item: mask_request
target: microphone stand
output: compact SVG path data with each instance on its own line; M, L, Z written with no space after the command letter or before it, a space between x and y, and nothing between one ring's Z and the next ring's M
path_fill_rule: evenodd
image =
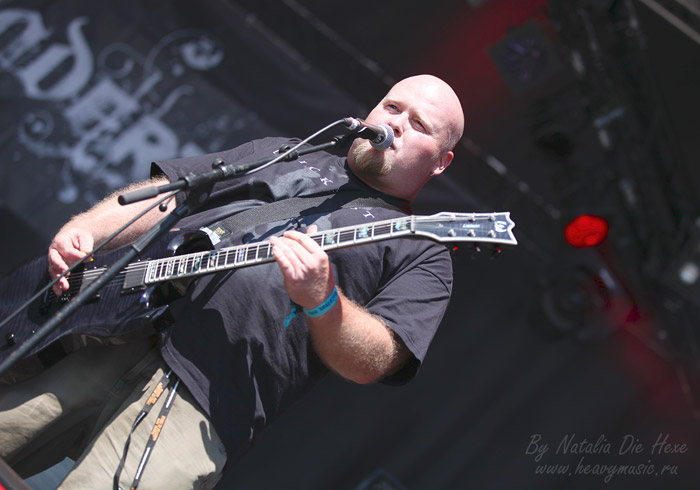
M119 203L123 205L155 197L163 193L195 187L203 183L209 182L213 183L239 176L273 161L292 161L303 155L332 148L343 148L350 141L362 136L358 131L347 135L334 137L331 141L300 150L294 150L279 157L262 159L252 162L238 165L230 164L226 165L221 159L216 159L212 164L213 170L200 174L191 174L171 183L161 186L151 186L121 195L118 199Z
M342 136L337 136L328 142L297 151L281 150L282 154L277 157L267 158L244 164L226 164L218 158L213 163L213 170L199 174L190 174L171 183L161 186L153 186L140 189L119 196L118 202L123 205L155 197L159 194L176 190L188 191L188 197L169 214L130 245L130 250L108 268L96 279L74 296L72 300L59 310L30 337L23 342L0 363L0 378L16 362L33 350L39 343L56 329L128 265L139 257L154 243L175 226L177 222L189 214L207 200L215 183L239 176L266 164L279 161L291 161L303 155L336 147L341 148L359 136L359 133L352 133Z

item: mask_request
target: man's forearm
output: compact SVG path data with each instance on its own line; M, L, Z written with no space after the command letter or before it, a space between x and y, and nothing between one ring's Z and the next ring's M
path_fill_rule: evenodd
M64 225L53 238L48 250L48 272L52 278L59 278L58 283L54 285L53 290L58 296L69 288L67 277L60 277L69 266L77 261L90 251L94 250L95 246L116 232L132 219L155 202L156 198L122 207L117 200L118 195L126 190L133 190L151 185L161 185L168 182L166 178L158 178L130 186L107 197L87 211L75 216ZM155 207L118 235L106 248L113 249L132 242L161 219L165 214ZM175 204L173 199L167 206L167 213L174 208Z
M328 367L344 377L358 383L371 383L392 372L410 358L411 354L404 344L381 320L347 298L339 290L337 302L315 316L306 315L314 347L319 356ZM281 237L270 237L273 253L282 273L286 290L291 300L305 308L314 309L332 294L335 284L328 256L308 234L316 232L316 225L311 225L305 234L290 230Z
M158 198L151 199L123 206L117 202L118 195L145 187L163 185L169 182L166 177L159 177L150 180L133 184L108 196L88 210L75 216L64 225L59 232L75 227L90 231L94 238L96 244L107 238L139 213L154 203ZM132 242L154 225L176 206L173 198L167 203L168 209L165 213L156 208L153 209L122 232L105 248L110 249L117 248Z
M405 362L411 355L408 349L382 321L345 297L341 292L337 304L325 314L316 318L306 318L316 351L327 366L342 376L354 382L363 384L374 382L395 370Z

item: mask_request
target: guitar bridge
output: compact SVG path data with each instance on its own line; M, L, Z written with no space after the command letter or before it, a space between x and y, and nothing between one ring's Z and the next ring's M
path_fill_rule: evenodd
M122 295L144 291L146 289L145 278L146 269L145 265L142 267L131 267L127 268L121 292ZM140 259L136 264L142 262Z

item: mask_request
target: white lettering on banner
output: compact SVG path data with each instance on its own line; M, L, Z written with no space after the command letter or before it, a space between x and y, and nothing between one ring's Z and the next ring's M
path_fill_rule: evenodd
M160 120L149 115L145 115L123 132L111 147L108 160L115 162L122 162L129 156L133 162L150 162L162 158L163 154L174 155L180 146L176 133L164 124ZM137 180L139 175L131 175L130 180Z
M0 10L0 69L14 76L22 86L25 97L40 103L24 114L18 128L18 143L38 157L60 159L64 162L59 173L64 182L56 194L61 202L70 203L82 197L89 202L98 198L93 191L99 187L119 188L131 181L147 177L151 160L206 153L191 138L195 132L190 126L186 135L180 135L162 120L182 97L195 97L195 87L183 84L172 88L172 81L185 74L188 69L204 71L214 68L222 61L224 54L222 43L206 32L190 30L172 32L161 38L146 55L125 43L111 43L94 55L83 28L91 22L86 16L71 19L65 27L67 43L52 40L59 27L46 26L40 13L30 9L9 8ZM219 114L199 123L210 144L221 139L231 124L230 116ZM163 93L161 81L169 81L168 93ZM250 122L244 118L235 122L241 128Z
M82 97L63 111L63 115L69 123L72 133L80 139L72 148L70 158L74 169L82 173L87 173L95 170L101 166L99 156L104 155L109 150L100 146L101 144L110 148L114 147L114 139L111 135L119 133L122 129L122 121L127 120L139 111L139 102L119 87L111 80L107 79L101 81Z
M17 60L31 51L37 48L40 42L47 39L50 35L52 31L47 30L39 13L21 9L8 9L0 11L0 34L4 34L12 28L24 26L21 33L9 42L0 52L0 69L9 70Z
M71 131L74 135L84 135L101 122L107 126L117 129L119 125L118 121L126 119L139 110L138 101L124 91L110 79L104 79L99 81L93 86L77 101L63 110L63 115L69 124Z
M14 73L21 81L27 96L32 99L63 100L76 95L85 85L93 74L93 63L92 54L82 34L81 27L88 22L86 18L80 18L72 21L68 28L69 45L54 43L24 67L14 69ZM59 67L67 61L72 61L71 67L67 74L62 76L45 90L40 88L40 84L45 84Z

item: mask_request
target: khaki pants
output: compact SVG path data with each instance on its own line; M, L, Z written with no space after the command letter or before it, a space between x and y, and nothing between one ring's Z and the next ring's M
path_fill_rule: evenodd
M10 385L0 385L0 456L24 478L41 471L61 461L67 456L77 461L59 489L113 488L113 478L122 455L125 443L134 421L167 368L158 351L148 340L142 339L125 344L107 345L90 345L71 354L38 376ZM138 489L210 489L220 479L226 458L223 446L211 423L185 387L180 383L170 411L141 478ZM130 488L150 434L172 387L172 383L133 433L125 466L121 473L120 488Z

